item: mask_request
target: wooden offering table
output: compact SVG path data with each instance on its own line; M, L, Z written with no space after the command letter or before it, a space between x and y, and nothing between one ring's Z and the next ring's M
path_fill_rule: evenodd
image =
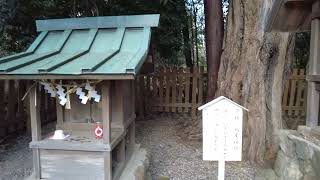
M0 79L27 79L32 80L33 84L28 91L30 110L32 134L32 141L29 146L33 151L34 174L36 179L58 179L111 180L118 179L130 156L135 145L135 90L134 80L145 60L148 53L151 31L151 27L157 27L159 20L159 15L138 15L134 16L119 16L45 20L37 21L37 30L41 32L37 38L27 51L22 53L0 59ZM56 106L57 116L56 131L43 137L41 132L39 88L45 89L52 98L56 98Z

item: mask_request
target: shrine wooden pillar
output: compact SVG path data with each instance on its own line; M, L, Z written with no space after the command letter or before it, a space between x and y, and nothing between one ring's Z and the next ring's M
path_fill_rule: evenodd
M102 83L101 90L102 114L103 134L103 142L106 144L110 145L111 143L111 120L112 116L111 101L111 82L109 81L105 81ZM112 180L112 151L106 151L104 155L104 180Z
M32 133L31 131L32 137L32 142L36 142L41 140L41 130L40 111L40 104L39 91L38 84L35 84L30 91L29 98L30 106L29 104L30 110L30 115L31 127ZM41 178L41 174L40 155L40 151L38 148L34 148L33 151L33 162L35 177L36 179L40 179Z
M320 1L315 1L312 6L312 12L311 33L310 54L309 64L308 71L308 75L319 75L320 73ZM310 127L313 127L318 125L319 115L319 90L316 84L320 82L313 81L309 81L308 84L307 108L306 119L306 125Z

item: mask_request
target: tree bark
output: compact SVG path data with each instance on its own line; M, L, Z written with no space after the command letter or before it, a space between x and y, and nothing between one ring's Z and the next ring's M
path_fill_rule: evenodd
M184 44L183 46L183 50L186 62L186 66L192 69L193 65L192 58L191 46L190 37L190 33L189 29L191 29L191 27L189 27L189 18L186 7L185 6L185 2L183 1L180 2L183 3L184 8L183 13L184 21L184 25L182 31Z
M267 17L267 13L272 4L272 0L265 1L255 0L242 0L238 1L231 1L228 15L224 50L222 54L218 82L218 90L216 95L224 95L236 101L249 109L244 121L244 142L243 146L244 158L259 163L263 163L265 159L273 159L277 148L273 140L273 135L276 130L282 128L281 105L284 78L289 64L293 49L294 42L292 39L293 36L288 33L268 33L264 32L264 27Z
M208 93L207 97L207 101L213 100L217 87L217 81L220 62L221 55L222 51L223 38L224 34L223 26L224 26L223 20L222 7L222 0L204 0L205 18L205 31L206 53L207 60L208 76L208 87L207 91Z

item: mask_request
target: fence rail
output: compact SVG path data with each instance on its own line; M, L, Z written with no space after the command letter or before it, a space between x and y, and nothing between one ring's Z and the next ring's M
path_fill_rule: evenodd
M151 74L145 75L141 75L137 78L136 87L136 95L137 103L136 105L139 116L143 116L146 112L166 112L191 113L191 117L196 117L198 113L197 114L197 109L204 101L205 94L204 91L206 84L206 78L204 70L204 67L195 67L191 70L188 68L179 68L161 67L158 72Z
M282 102L282 107L283 115L286 117L293 117L297 118L301 117L305 117L306 102L307 92L307 84L305 78L305 70L303 69L293 69L292 74L288 79L288 80L285 85Z

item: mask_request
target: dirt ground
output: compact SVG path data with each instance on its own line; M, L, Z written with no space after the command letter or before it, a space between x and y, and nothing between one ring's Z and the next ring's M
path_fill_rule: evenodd
M183 116L174 117L167 114L160 114L151 116L142 121L137 121L136 126L137 124L137 143L138 143L149 151L150 164L149 171L153 180L163 176L168 177L172 180L212 180L217 178L217 163L211 162L206 162L202 161L202 143L198 140L191 140L186 137L183 129L187 128L184 122L188 119ZM12 136L0 141L0 180L21 180L29 176L32 171L32 152L28 147L31 138L25 134L22 134L14 137ZM228 162L226 165L226 179L254 179L254 176L256 169L248 163L244 162L232 163Z

